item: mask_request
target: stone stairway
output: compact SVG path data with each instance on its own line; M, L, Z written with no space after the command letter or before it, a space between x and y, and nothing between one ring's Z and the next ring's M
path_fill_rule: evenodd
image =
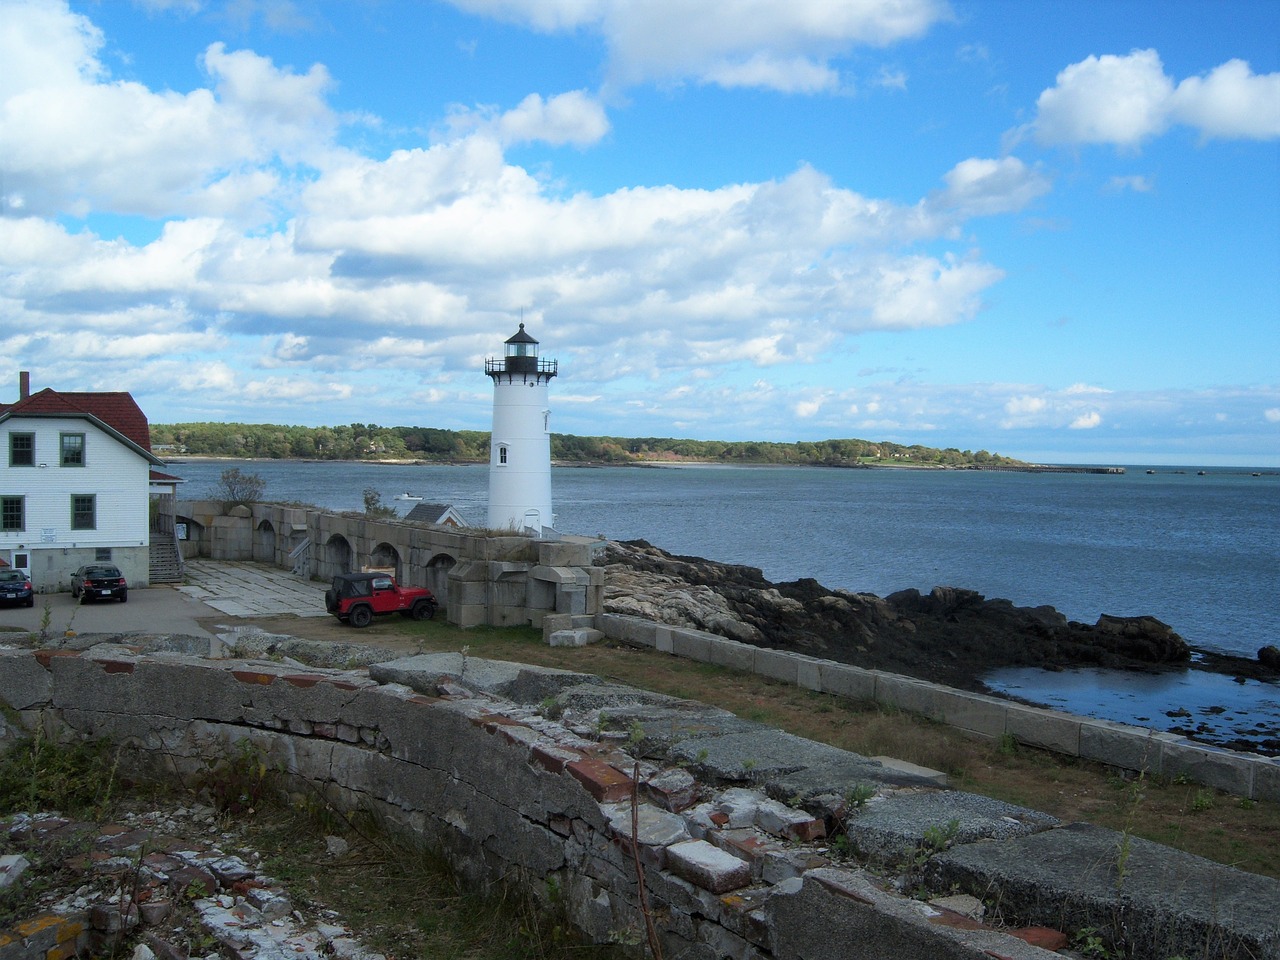
M183 582L183 564L176 545L171 539L153 537L150 544L149 569L149 580L150 584L179 583Z

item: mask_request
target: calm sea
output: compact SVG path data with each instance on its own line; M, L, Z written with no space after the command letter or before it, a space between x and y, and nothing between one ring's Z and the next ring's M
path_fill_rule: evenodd
M757 566L774 582L811 577L827 586L884 595L908 587L959 586L1024 605L1051 604L1071 618L1092 623L1100 614L1157 616L1196 646L1252 657L1262 645L1280 643L1280 471L1157 467L1129 467L1124 475L1054 474L908 470L693 466L554 468L553 491L557 528L566 533L647 540L669 552ZM1185 706L1195 714L1195 723L1237 730L1260 722L1280 736L1280 689L1195 675L1181 678L1132 678L1088 671L1046 675L1039 671L1003 671L989 679L994 687L1077 712L1170 727L1165 711ZM487 499L487 466L419 466L281 461L189 461L168 468L188 481L180 494L194 498L212 490L224 468L237 467L267 480L266 499L306 501L330 509L361 510L366 487L405 513L412 504L393 499L405 492L453 505L468 519L484 523Z

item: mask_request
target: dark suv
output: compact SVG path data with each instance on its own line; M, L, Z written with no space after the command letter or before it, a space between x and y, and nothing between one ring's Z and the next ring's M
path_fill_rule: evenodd
M82 602L99 599L116 599L126 603L128 596L127 582L118 567L112 564L96 563L82 566L72 575L71 590L72 597Z
M340 620L358 628L368 627L375 615L397 613L419 620L427 620L434 617L438 604L432 592L425 588L398 585L393 577L384 573L352 573L336 575L325 595L327 610Z
M0 604L20 604L31 608L34 604L32 582L22 570L10 569L0 570Z

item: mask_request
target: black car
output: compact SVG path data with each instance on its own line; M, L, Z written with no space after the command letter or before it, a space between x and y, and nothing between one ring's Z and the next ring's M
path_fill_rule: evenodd
M33 589L30 579L21 570L8 569L0 571L0 604L18 604L30 607L34 605Z
M71 592L73 597L83 602L100 599L116 599L127 603L127 583L125 578L117 567L111 564L96 563L80 567L72 576Z

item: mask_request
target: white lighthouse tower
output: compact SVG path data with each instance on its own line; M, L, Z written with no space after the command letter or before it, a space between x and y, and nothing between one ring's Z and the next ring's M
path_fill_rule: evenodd
M538 358L538 341L528 334L521 322L517 333L505 341L504 358L486 360L485 373L493 379L494 392L489 489L488 527L496 529L512 529L540 536L555 523L552 508L550 475L549 382L557 373L557 361Z

